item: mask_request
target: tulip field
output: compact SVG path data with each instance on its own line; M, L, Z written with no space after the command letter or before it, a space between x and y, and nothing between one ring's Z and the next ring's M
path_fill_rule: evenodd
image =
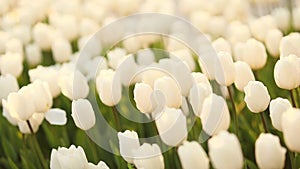
M300 169L300 0L40 0L36 1L24 0L0 0L0 169L180 169Z

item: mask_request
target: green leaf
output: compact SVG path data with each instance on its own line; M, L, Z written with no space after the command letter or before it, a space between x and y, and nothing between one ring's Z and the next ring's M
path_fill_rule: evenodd
M8 163L10 168L13 169L18 169L18 167L17 166L11 158L8 158Z
M247 159L245 159L245 167L248 169L258 169L258 168L255 163Z
M2 146L4 150L4 152L6 156L7 157L14 161L17 161L17 155L16 150L15 150L13 145L5 138L3 138L2 142Z
M300 155L298 154L297 153L294 159L294 165L296 169L299 169L300 167Z

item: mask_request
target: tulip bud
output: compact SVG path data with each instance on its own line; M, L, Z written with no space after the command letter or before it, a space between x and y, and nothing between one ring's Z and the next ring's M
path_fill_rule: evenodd
M135 62L134 57L131 53L130 55L125 56L125 58L118 66L116 70L116 73L118 73L120 78L121 78L121 81L124 86L128 86L134 83L135 81L134 76L136 73L138 68L136 63Z
M50 24L54 27L69 41L71 41L77 38L79 30L78 21L77 22L77 17L73 15L59 14L61 15L53 15L53 14L49 16L50 22Z
M29 43L31 39L31 26L27 25L15 25L12 30L12 34L13 34L15 38L20 39L23 44L25 45Z
M155 56L152 50L148 49L143 49L145 50L141 50L137 52L137 63L140 65L150 65L155 62Z
M45 115L41 113L34 113L29 120L29 122L34 133L36 133L38 131L39 127L42 123L44 119ZM32 134L27 122L25 121L18 121L18 127L21 133L26 134Z
M159 169L164 169L164 160L160 149L158 145L157 144L153 144L151 145L147 143L144 143L143 145L139 147L135 150L133 150L134 159L134 163L137 168L138 169L154 169L152 168Z
M235 86L239 91L244 92L244 88L248 83L250 81L254 81L255 79L254 75L250 67L246 62L238 61L234 63L236 74L235 82Z
M280 42L280 56L287 56L291 54L293 54L297 56L300 56L300 49L294 46L296 44L300 44L300 33L296 32L298 33L293 32L295 33L291 33L288 35L283 37Z
M53 169L63 169L67 168L78 169L82 169L86 167L88 163L84 150L79 145L77 148L73 145L72 144L69 148L61 147L60 147L56 150L57 149L52 149L51 153L50 162L50 168Z
M122 133L123 132L118 132L119 146L121 156L129 163L133 163L133 159L134 155L133 156L133 151L139 148L140 146L139 139L137 134L135 131L131 131L127 130L126 131Z
M284 168L285 160L286 149L280 145L280 142L279 137L268 133L261 133L255 143L255 155L256 161L260 169L267 169L276 168L280 169Z
M262 43L254 39L248 39L246 43L243 44L243 46L241 46L241 50L240 54L241 55L236 57L241 61L247 62L250 66L251 68L255 70L260 69L264 67L267 61L267 55L265 47Z
M193 86L190 91L189 98L190 103L192 107L194 114L199 117L201 116L203 104L204 100L212 93L211 89L210 91L206 84L202 83L199 83L194 85Z
M191 70L189 71L194 71L195 69L195 62L193 58L193 57L188 49L180 49L178 50L169 52L171 53L170 58L176 59L177 58L181 60L182 62L186 63L188 67Z
M71 115L77 127L83 130L88 130L94 126L96 122L95 115L93 108L90 102L86 99L81 99L77 100L73 100L72 103L72 113Z
M292 18L293 20L293 26L295 30L299 31L300 29L300 20L298 19L300 16L300 7L299 6L295 8L291 11L294 12L291 14L293 14Z
M291 90L298 87L300 84L300 77L299 79L300 74L300 70L299 63L298 63L300 60L296 55L291 55L288 55L288 57L281 57L280 60L277 61L274 68L274 78L277 86L283 89Z
M233 45L234 45L240 42L246 42L251 36L251 34L248 25L243 24L239 21L232 21L229 25L228 30L227 28L226 36L229 42Z
M42 23L37 23L33 28L33 37L34 41L41 49L46 50L50 49L53 39L54 29L50 26L46 24Z
M45 113L45 117L48 122L52 125L65 125L67 122L66 111L58 108L54 108L49 110Z
M130 53L134 53L139 52L139 49L143 48L141 47L141 43L139 42L139 38L136 36L132 36L128 38L123 40L123 42L122 42L125 49Z
M211 95L207 97L204 101L202 108L202 112L200 116L202 123L202 129L209 135L215 135L221 131L223 130L227 130L229 128L230 122L230 117L228 108L224 98L215 94L211 94Z
M60 88L58 85L58 80L59 72L58 67L44 67L39 65L34 69L30 69L28 72L30 79L31 82L33 82L37 80L40 80L48 83L51 93L51 94L54 98L58 96L59 95L61 91L60 92Z
M122 88L121 83L119 78L120 78L112 69L108 69L106 70L101 70L99 74L96 79L96 84L97 90L99 94L101 100L105 105L109 106L113 106L117 104L121 100L122 92Z
M283 134L284 140L289 150L300 153L300 144L299 140L300 122L299 124L300 118L300 109L292 108L290 108L287 110L282 114L281 123Z
M145 71L141 72L141 80L143 83L147 83L148 84L153 88L154 88L154 82L158 79L162 77L166 76L166 73L165 73L157 68L155 64L154 63L153 67L149 66L149 70L148 68L145 68Z
M100 27L97 22L97 21L90 19L92 18L85 17L80 20L79 30L81 38L83 36L84 36L92 34L94 34Z
M13 76L9 74L5 75L1 75L0 78L0 89L1 87L0 95L0 99L3 100L1 99L6 99L9 94L9 93L13 92L17 92L19 90L19 86L16 78ZM0 101L0 106L1 104L1 103Z
M264 41L267 33L269 30L277 28L276 27L276 22L274 18L270 15L265 15L267 16L263 16L250 22L250 24L249 24L252 35L257 39L261 41Z
M215 66L215 78L218 83L224 86L228 86L232 84L234 82L236 74L235 69L233 62L232 57L229 53L225 52L219 52L218 55L218 60L215 62L219 62L220 64L221 65L217 64Z
M227 20L222 16L215 16L211 17L211 18L208 23L208 29L210 34L214 37L218 37L222 35L223 35L223 34L226 29L225 29L227 26Z
M217 52L219 52L223 51L228 53L231 54L231 47L228 41L223 38L220 38L216 39L216 40L212 42L212 45Z
M197 169L195 168L204 169L208 169L209 167L209 158L208 158L206 153L201 146L200 144L195 141L190 142L186 141L182 144L184 145L179 146L178 150L178 154L183 168L186 169Z
M22 59L23 62L23 46L22 41L18 39L13 38L9 40L8 40L6 44L5 45L6 53L16 53L20 54L20 55Z
M227 132L227 131L223 131L209 139L208 142L209 156L214 167L214 168L219 169L241 169L243 166L243 156L241 146L237 137L233 134Z
M16 53L6 53L6 54L1 56L0 59L0 68L1 74L10 74L16 77L19 77L21 74L23 70L22 57L20 54Z
M5 49L7 41L10 39L11 39L12 35L11 36L10 32L0 30L0 53L5 53Z
M270 101L270 96L268 92L267 88L262 82L258 81L249 81L247 85L246 85L244 89L245 93L245 97L244 100L249 110L254 113L258 113L262 112L267 109L268 106Z
M277 8L273 10L272 11L272 15L274 18L277 24L278 28L285 32L288 31L288 30L290 26L290 14L291 16L289 9L285 8Z
M134 99L136 103L137 108L143 113L151 113L153 108L151 102L151 97L153 90L150 85L149 85L145 83L136 83L135 86L133 93L134 93Z
M126 50L121 48L115 48L115 49L108 52L107 54L109 65L112 69L117 69L117 68L124 60L125 58L126 60Z
M210 90L208 91L212 92L212 88L210 83L207 77L203 74L199 72L192 72L192 78L193 76L194 83L198 84L200 83L206 86L207 90Z
M280 30L276 29L271 29L273 30L269 30L267 33L265 42L267 50L268 50L271 55L272 56L276 58L280 57L279 56L279 48L280 42L283 37L283 33Z
M162 92L165 98L166 102L166 106L175 108L179 108L181 106L182 100L180 99L182 99L179 87L175 80L170 77L165 76L156 80L154 84L154 90L158 90Z
M61 38L58 38L54 40L51 47L53 55L53 60L54 58L55 62L62 63L60 62L65 62L70 60L72 55L72 50L70 42L66 40Z
M170 108L166 107L161 113L161 115L157 117L155 121L157 126L158 131L161 138L164 143L170 146L176 146L178 145L187 138L187 131L186 118L181 110L179 109Z
M93 163L88 163L87 168L88 169L109 169L109 167L102 161L100 161L97 165L91 164Z
M26 59L27 63L31 66L35 66L41 63L42 59L42 54L41 50L39 46L35 44L29 44L27 45L26 45L25 49Z
M269 108L270 112L270 116L271 118L272 124L277 130L282 131L281 118L283 113L287 110L292 107L291 102L290 104L289 100L278 97L278 98L271 100Z

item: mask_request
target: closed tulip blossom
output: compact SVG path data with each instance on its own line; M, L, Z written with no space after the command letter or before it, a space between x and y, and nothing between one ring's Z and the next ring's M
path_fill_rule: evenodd
M274 68L274 78L277 86L283 89L290 90L291 90L298 87L300 84L300 66L299 68L300 57L299 59L296 55L292 55L292 54L286 57L281 57L280 60L277 61Z
M270 30L276 28L276 22L274 18L270 15L266 15L256 19L252 20L249 25L252 35L257 39L261 41L264 41L267 33Z
M42 52L40 48L37 44L28 44L27 46L26 44L25 51L26 59L29 65L31 66L35 66L41 63L42 59Z
M238 139L236 135L227 132L227 131L223 131L209 139L208 142L209 156L213 166L217 169L241 169L243 166L243 160L244 162L241 146Z
M202 113L200 116L202 123L202 128L207 134L212 136L217 134L223 130L227 130L229 128L230 122L230 117L228 108L224 98L215 94L212 94L206 98L202 106Z
M178 150L178 154L183 168L186 169L208 169L209 167L209 158L208 158L206 153L199 143L198 143L195 141L190 142L186 141L182 144L184 145L179 146Z
M280 142L279 137L268 133L261 133L255 143L255 155L256 161L260 169L267 169L276 168L280 169L284 168L285 160L286 149L280 145Z
M38 131L39 127L42 123L44 119L45 115L46 114L38 113L34 113L29 120L28 120L33 131L35 134ZM31 131L31 130L28 125L27 121L18 121L18 123L17 124L19 129L21 133L26 134L32 134Z
M135 150L133 150L134 160L133 160L135 165L137 168L138 169L154 169L152 168L159 169L164 169L164 160L160 149L158 145L157 144L153 144L151 145L147 143L145 143L139 147Z
M300 137L299 133L300 127L299 119L300 121L300 109L292 108L287 109L282 115L281 122L283 135L286 146L287 144L288 149L294 152L300 152L300 143L299 141Z
M282 131L281 118L283 113L287 110L292 107L291 102L290 104L289 100L278 97L278 98L271 100L269 109L270 111L270 115L272 123L272 124L277 130Z
M151 97L153 90L150 85L149 85L145 83L136 83L135 86L133 93L134 93L134 99L136 103L136 105L139 111L141 111L143 113L151 113L153 108L151 102Z
M16 77L19 77L21 74L23 70L22 57L19 53L6 53L0 57L0 70L1 74L10 74Z
M288 8L277 8L272 11L272 15L274 18L276 22L278 28L285 32L287 32L290 27L290 16L291 16L290 12Z
M73 100L72 103L72 113L71 115L77 127L83 130L88 130L94 126L96 122L95 114L92 106L90 102L86 99L80 99L76 100Z
M208 91L212 92L212 87L207 77L205 77L207 76L199 72L192 72L191 74L193 79L193 83L195 84L199 84L200 83L206 86L207 90L210 90Z
M134 150L137 150L140 146L140 144L138 136L136 132L135 131L131 131L127 130L126 131L122 133L123 132L118 132L119 146L121 156L129 163L133 163L134 157L134 153L133 155Z
M164 143L170 146L176 146L178 145L187 138L187 131L186 118L183 113L180 109L170 108L166 107L162 112L160 116L156 118L155 122L158 130L158 132L161 138Z
M96 165L92 163L88 163L87 165L87 169L109 169L109 167L104 163L106 162L101 161Z
M255 79L255 78L250 66L245 62L241 61L238 61L234 63L236 73L236 77L234 82L235 86L239 91L244 92L244 88L248 83L250 81L254 81Z
M279 48L280 42L283 37L283 33L280 30L276 29L271 29L273 30L269 30L266 36L266 40L265 41L266 47L268 51L271 55L272 56L276 58L278 58L280 53Z
M216 40L212 42L212 45L217 52L219 52L223 51L228 53L231 54L231 48L230 44L226 39L222 38L220 38L216 39Z
M193 111L196 116L201 117L202 109L204 100L211 94L212 94L212 91L210 91L205 83L200 83L193 85L193 86L190 91L189 98L190 103L192 107Z
M282 56L284 57L289 55L292 54L299 56L300 56L300 49L295 45L300 43L300 33L296 32L293 32L286 36L284 36L280 42L280 48L279 46L280 52L280 56Z
M1 99L6 99L9 94L9 93L13 92L17 92L19 90L19 86L16 78L13 76L9 74L5 75L1 75L0 78L0 89L1 87L0 95L0 99L3 100ZM0 106L1 104L1 103L0 101Z
M235 79L236 73L234 65L232 58L232 57L229 53L225 52L219 52L218 55L218 61L215 61L220 63L220 67L219 64L216 64L215 69L215 78L218 83L224 86L228 86L232 84L233 83Z
M244 99L249 110L254 113L258 113L262 112L266 110L269 104L270 100L270 96L268 92L267 88L262 82L256 81L249 81L247 85L246 85L244 89L245 93L245 97Z
M70 42L67 40L62 38L58 38L54 40L51 47L53 55L54 60L59 63L67 61L71 59L72 54L72 50Z

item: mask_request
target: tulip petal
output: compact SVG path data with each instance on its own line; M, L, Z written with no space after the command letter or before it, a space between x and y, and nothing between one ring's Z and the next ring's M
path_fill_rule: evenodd
M51 109L45 113L45 117L48 122L53 125L65 125L67 122L66 112L64 110L56 108L52 109Z

